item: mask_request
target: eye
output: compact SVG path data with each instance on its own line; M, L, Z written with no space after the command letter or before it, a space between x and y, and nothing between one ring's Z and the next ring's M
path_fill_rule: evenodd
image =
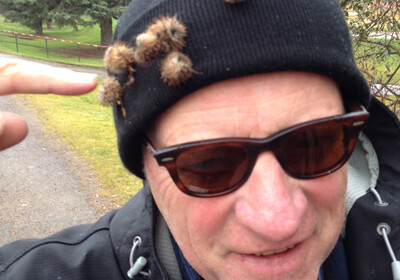
M181 180L186 186L190 186L190 188L199 187L216 190L225 186L232 186L242 178L246 171L248 159L246 151L240 147L230 146L224 147L220 147L198 147L179 156L176 162L177 171Z
M187 151L179 156L177 159L177 164L183 172L199 173L218 174L222 173L235 171L238 166L247 160L247 155L245 151L241 148L237 147L228 146L226 147L202 147Z
M225 172L228 170L230 170L235 167L235 163L230 160L231 159L224 158L218 157L220 158L213 157L215 158L211 158L197 162L190 164L192 165L187 165L183 168L188 172L203 173L213 173L217 174L218 173Z
M302 173L309 173L318 172L330 168L336 164L344 155L346 149L345 132L342 126L337 126L319 127L303 131L295 132L287 136L280 147L281 153L281 157L289 169Z

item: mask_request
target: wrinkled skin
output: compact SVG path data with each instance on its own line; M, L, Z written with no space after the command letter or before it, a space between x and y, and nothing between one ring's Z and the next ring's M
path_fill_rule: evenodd
M144 149L145 170L155 200L180 248L191 265L206 279L317 279L319 268L336 244L343 222L347 171L346 166L327 176L308 180L295 179L285 173L271 152L264 152L260 154L250 177L242 187L230 194L214 198L196 198L183 194L174 184L165 168L159 166L151 155ZM334 82L325 77L308 73L272 73L219 82L199 90L181 100L156 120L148 131L148 135L158 149L176 144L199 140L227 137L263 138L295 124L307 121L344 113L340 94ZM282 252L264 256L260 253Z

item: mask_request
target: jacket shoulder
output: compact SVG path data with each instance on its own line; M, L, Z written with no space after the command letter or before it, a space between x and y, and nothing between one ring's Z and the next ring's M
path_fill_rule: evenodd
M115 210L105 215L94 224L82 225L71 227L42 240L31 239L18 241L8 244L0 249L0 279L108 279L124 279L120 271L118 263L114 255L114 250L109 234L111 222L116 212Z

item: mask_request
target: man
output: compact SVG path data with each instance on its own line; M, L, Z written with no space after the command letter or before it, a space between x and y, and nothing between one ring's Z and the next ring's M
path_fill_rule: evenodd
M110 76L103 87L101 100L113 105L121 158L128 169L144 180L144 188L122 208L106 215L95 224L71 228L42 241L22 241L5 246L0 250L1 278L10 279L175 279L390 279L391 273L391 247L399 249L396 179L399 167L395 160L398 153L398 120L381 104L373 99L369 108L371 115L367 125L370 96L368 86L354 63L349 34L341 11L334 0L244 1L165 1L133 0L119 22L114 37L115 43L105 57Z

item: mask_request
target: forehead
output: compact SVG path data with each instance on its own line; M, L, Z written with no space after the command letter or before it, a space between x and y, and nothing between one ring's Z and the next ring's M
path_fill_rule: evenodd
M311 120L339 114L343 112L340 94L336 85L331 79L316 74L293 72L283 72L257 75L224 81L201 89L187 96L171 107L155 121L149 129L148 134L158 148L193 141L227 137L241 137L262 138L292 125Z

